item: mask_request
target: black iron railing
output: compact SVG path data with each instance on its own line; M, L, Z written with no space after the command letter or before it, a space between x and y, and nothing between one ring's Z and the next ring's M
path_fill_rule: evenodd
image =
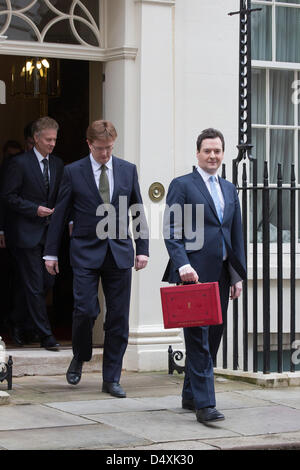
M249 370L248 358L249 350L249 320L251 314L252 326L252 370L256 373L259 369L258 361L259 353L262 352L262 363L261 370L265 373L272 371L283 372L283 355L286 350L292 359L295 348L296 333L300 332L296 328L296 240L296 195L300 188L296 185L294 165L290 167L290 181L283 186L282 171L282 164L277 164L277 181L270 184L268 162L264 163L263 183L258 184L257 177L257 160L252 160L249 164L252 168L252 182L248 179L246 163L243 163L242 184L236 186L240 194L245 247L247 255L247 265L252 267L252 280L251 293L249 289L249 281L243 282L243 294L242 301L235 301L233 311L233 330L232 334L233 348L233 356L232 365L234 370L242 367L245 372ZM271 212L277 214L276 227L276 240L270 240L270 234ZM227 346L227 326L224 331L223 346L223 368L227 368L228 359ZM271 268L271 245L275 253L277 278L271 280L270 272ZM285 267L289 272L289 277L285 277L285 287L283 270L284 264L284 244L289 251L289 265ZM271 319L273 325L276 322L276 342L271 341ZM277 291L277 303L271 298L271 281ZM283 226L283 216L288 210L289 216L289 228ZM262 304L258 304L259 282L261 282ZM243 321L242 334L242 340L239 335L238 321ZM289 339L289 347L284 350L284 333ZM276 350L276 356L271 367L271 350ZM295 371L295 363L291 360L288 370ZM289 239L285 244L283 240L283 232L288 233ZM258 274L258 265L262 266L262 276L260 281ZM252 308L249 312L249 293L252 295ZM262 351L259 351L259 335L262 336ZM283 325L287 323L287 317L289 321L289 330L283 329ZM283 205L283 193L288 194ZM238 363L242 351L242 364ZM262 331L257 327L262 323ZM272 195L272 208L269 204ZM273 310L276 303L276 312ZM223 168L223 177L225 172Z
M241 181L237 188L240 198L247 265L252 268L252 278L243 282L243 293L241 299L233 301L232 320L225 324L221 348L218 358L218 363L222 368L267 373L271 372L296 371L296 364L292 359L296 350L296 336L300 331L300 318L297 326L296 321L296 254L297 240L300 234L296 234L297 228L296 199L300 186L296 185L294 165L290 167L290 182L283 184L282 165L277 164L277 180L270 183L268 162L264 162L264 171L259 184L257 174L257 160L249 161L251 177L247 172L247 163L243 163ZM184 359L181 352L169 349L169 371L183 372L182 366L177 366L176 361ZM270 238L271 216L272 214L272 225L276 224L275 237ZM289 364L284 367L283 360L285 354L289 357ZM277 275L271 277L271 260ZM226 178L226 169L223 164L221 177ZM271 288L276 291L276 299L271 298ZM283 222L283 214L288 221ZM289 254L284 253L284 245ZM288 277L284 270L290 272ZM274 223L274 212L277 216ZM284 240L283 232L288 239ZM271 259L271 248L274 253ZM252 362L248 361L252 355ZM248 307L252 300L251 308Z

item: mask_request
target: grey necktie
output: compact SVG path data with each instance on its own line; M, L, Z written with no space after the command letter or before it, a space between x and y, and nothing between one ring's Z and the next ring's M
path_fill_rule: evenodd
M107 174L107 167L103 164L101 167L101 171L99 183L99 191L102 199L104 203L110 203L110 193L109 182Z

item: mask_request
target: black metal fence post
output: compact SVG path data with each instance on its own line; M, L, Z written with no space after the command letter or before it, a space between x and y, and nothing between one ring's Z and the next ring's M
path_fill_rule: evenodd
M295 185L295 171L294 164L292 164L291 169L291 189L290 193L291 197L290 208L290 270L290 354L292 359L293 345L295 338L295 324L296 320L295 313L295 299L296 287L295 276L296 272L295 268L296 258L296 227L295 218L296 206L295 202L296 196ZM295 365L291 359L290 364L290 371L293 372L295 371Z
M263 244L263 371L265 374L270 372L270 234L269 211L269 187L268 166L266 161L264 167L264 178L262 194L263 211L262 214Z
M283 349L282 345L283 341L283 255L282 240L283 242L282 233L283 224L282 221L282 174L281 165L279 162L278 166L277 179L277 371L280 373L283 369Z
M252 243L253 247L252 264L253 265L252 270L252 284L253 294L252 296L253 306L253 371L257 373L258 367L258 343L257 339L258 327L258 254L257 250L258 244L258 239L257 235L258 229L258 201L257 178L257 161L255 158L252 163L253 175L253 188L252 193L253 197L252 218Z

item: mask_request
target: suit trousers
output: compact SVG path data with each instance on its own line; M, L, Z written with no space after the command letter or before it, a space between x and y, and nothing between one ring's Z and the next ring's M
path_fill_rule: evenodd
M106 312L104 326L105 337L104 341L103 364L102 373L104 382L119 382L121 374L123 357L128 343L129 325L129 313L131 286L131 268L125 269L119 269L114 260L113 255L109 247L108 248L104 261L101 267L96 269L73 267L73 282L74 304L72 334L73 353L75 358L81 361L89 361L92 356L92 332L95 321L100 311L98 296L99 279L101 279L105 300L106 308Z
M184 328L184 334L186 350L185 378L182 393L182 397L186 399L194 399L196 409L207 407L215 406L215 400L213 364L216 358L223 332L223 324L219 325L214 325L203 327L196 327ZM229 294L230 280L227 261L224 261L219 281L220 296L223 321L227 318L227 313Z
M49 289L53 287L55 281L54 277L47 272L43 258L44 244L41 243L32 248L16 248L14 251L16 255L19 269L23 284L28 309L34 324L41 339L52 334L50 323L48 317L46 303L46 295Z
M228 262L226 259L223 263L223 265L220 278L218 282L219 284L220 299L222 314L223 323L219 325L211 325L209 328L209 339L210 353L212 357L214 363L215 363L218 351L222 337L224 328L224 324L227 320L227 312L229 299L230 279L228 268Z

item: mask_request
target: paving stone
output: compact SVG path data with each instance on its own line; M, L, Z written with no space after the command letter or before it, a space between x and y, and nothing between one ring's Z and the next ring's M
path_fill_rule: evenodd
M12 405L1 408L0 419L0 431L7 430L37 428L45 428L57 426L68 426L84 424L90 424L91 422L86 419L69 414L41 405Z
M66 450L92 448L100 449L105 448L117 448L119 447L151 444L151 442L125 432L117 431L112 427L101 424L86 425L43 429L17 430L8 432L0 431L0 446L9 450L45 450L49 449L62 450Z
M218 409L223 410L244 408L259 407L269 405L266 401L250 394L242 394L238 392L234 392L230 391L231 392L221 392L216 395L216 405ZM272 405L272 403L269 404Z
M124 432L128 432L152 441L154 442L173 441L200 439L207 437L223 437L237 435L234 431L229 430L222 426L223 421L212 426L205 426L197 422L194 413L189 413L181 414L170 411L150 411L148 412L132 412L108 414L103 414L87 415L91 419L112 426Z
M121 399L113 398L105 400L95 400L79 401L56 403L48 403L47 406L51 407L70 413L78 415L86 415L102 413L114 413L132 411L148 411L170 409L174 408L180 410L181 408L181 398L177 396L165 396L163 397L139 398L131 398Z
M296 431L300 431L300 410L295 410L284 406L278 405L276 406L269 406L254 408L242 408L238 410L227 410L225 416L224 427L229 430L248 436L253 435L257 435L273 433L279 433Z
M281 404L295 408L300 409L300 390L299 386L294 388L270 389L255 389L257 390L238 392L241 394L253 398L253 397L273 403Z
M244 436L240 437L215 439L208 440L204 440L204 442L216 448L224 450L229 449L280 449L291 448L300 449L300 432L294 432L292 433L277 434L273 434L254 436Z

